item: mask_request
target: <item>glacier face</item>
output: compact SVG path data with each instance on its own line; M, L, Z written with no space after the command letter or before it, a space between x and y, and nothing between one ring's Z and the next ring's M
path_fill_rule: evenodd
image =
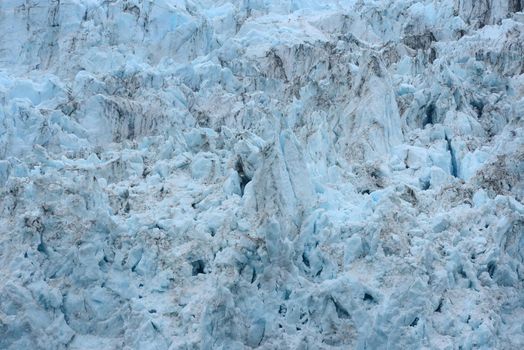
M2 0L0 12L0 348L5 349L387 349L516 349L524 347L524 3L519 0L329 1L293 0L193 1L171 0Z

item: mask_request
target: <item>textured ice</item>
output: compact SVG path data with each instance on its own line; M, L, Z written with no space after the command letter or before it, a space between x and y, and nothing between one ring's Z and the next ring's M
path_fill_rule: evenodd
M521 0L383 0L379 1L267 0L218 1L204 0L1 0L0 7L0 349L519 349L524 347L524 5Z

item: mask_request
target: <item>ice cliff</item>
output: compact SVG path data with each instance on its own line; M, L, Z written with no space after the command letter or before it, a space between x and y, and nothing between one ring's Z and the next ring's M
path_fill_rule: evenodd
M280 0L0 0L0 349L524 349L524 2L520 0L378 0L362 1Z

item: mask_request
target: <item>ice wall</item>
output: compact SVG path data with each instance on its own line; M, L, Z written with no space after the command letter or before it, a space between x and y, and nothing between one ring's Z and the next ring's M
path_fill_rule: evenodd
M524 347L524 118L524 4L519 0L332 1L26 0L0 1L0 279L0 349L19 349L518 349Z

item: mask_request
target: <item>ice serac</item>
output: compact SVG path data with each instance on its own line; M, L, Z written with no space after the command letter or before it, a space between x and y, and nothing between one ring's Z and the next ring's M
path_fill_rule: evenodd
M424 349L524 349L524 43L524 2L517 0L256 1L104 0L0 0L0 282L0 349Z
M482 27L486 25L501 23L500 21L514 13L521 12L524 10L524 3L520 0L503 0L501 1L485 0L478 1L466 0L456 1L455 7L458 11L460 15L466 21L476 27Z
M341 138L338 142L340 149L344 150L350 160L369 161L375 158L387 156L393 147L399 145L402 141L401 122L395 97L389 74L385 69L382 61L378 53L365 53L359 60L359 68L347 107L342 111L343 119L338 122L346 125L340 127L342 133Z

